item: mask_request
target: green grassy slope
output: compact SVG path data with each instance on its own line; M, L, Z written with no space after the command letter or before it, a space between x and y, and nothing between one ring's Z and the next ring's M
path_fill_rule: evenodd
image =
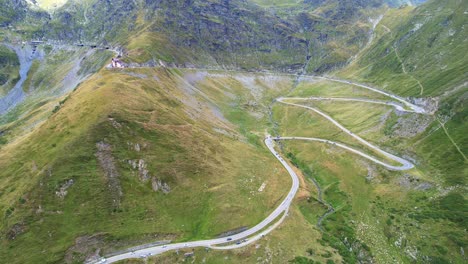
M371 166L367 171L368 183L353 190L350 182L335 187L333 178L341 183L346 181L342 174L326 174L316 157L311 157L313 146L294 143L290 149L318 180L322 187L327 189L324 197L339 209L325 221L326 240L343 249L346 262L352 262L353 255L345 253L352 243L342 243L344 237L351 237L368 249L373 259L380 263L391 263L397 261L407 263L463 263L463 255L460 250L466 248L466 215L468 210L465 191L467 169L466 148L468 144L466 103L467 89L466 85L467 71L465 15L466 1L432 1L416 8L409 7L388 11L376 29L376 37L371 46L345 68L335 73L339 76L372 84L400 95L426 98L415 102L426 102L429 109L438 103L438 110L428 116L392 113L379 121L372 117L363 122L357 122L375 111L371 106L323 103L315 104L361 135L394 152L404 153L415 160L418 169L402 175L397 173L377 172ZM312 85L301 85L294 93L298 95L333 95L362 96L361 92L344 87L337 92L336 84L319 82ZM355 122L348 120L350 116L360 117ZM365 202L359 206L360 198L367 195ZM431 182L427 187L420 188L425 181ZM350 225L344 228L342 223L350 221ZM328 167L337 164L333 162Z
M389 171L340 149L320 143L296 141L286 141L284 151L288 156L304 173L308 180L315 179L322 190L323 199L332 205L336 211L323 220L324 231L320 240L322 244L335 248L343 259L343 263L397 263L462 263L463 259L460 249L466 247L465 217L467 212L466 201L463 192L465 174L452 172L463 168L463 164L458 163L460 159L453 161L447 153L427 158L432 153L442 150L452 149L450 145L443 145L439 142L424 146L429 149L421 152L420 145L413 142L428 134L420 132L412 136L403 136L401 126L408 122L410 130L425 122L434 122L435 116L423 117L413 114L398 114L388 107L362 103L324 101L311 104L327 113L353 132L388 151L414 160L417 168L403 172ZM344 142L359 149L365 149L335 128L332 124L323 118L298 108L294 108L278 104L273 109L282 136L311 136ZM363 97L382 100L381 95L350 85L311 79L302 81L290 96L322 96ZM311 199L297 202L302 215L312 224L316 224L318 219L325 213L324 205L316 202L317 197L311 194ZM306 259L297 259L298 263L302 261L322 261L317 256L301 253ZM434 166L450 166L459 165L435 174ZM454 122L463 122L455 117Z
M104 70L81 85L44 124L32 133L2 147L0 166L5 169L0 173L2 224L1 255L11 263L61 262L82 260L93 250L91 241L82 251L72 247L79 236L85 240L95 235L104 254L139 243L167 239L180 241L213 237L223 232L244 226L252 226L266 216L289 190L290 180L261 142L268 121L265 108L272 98L291 86L291 79L262 76L156 70L140 70L119 72ZM106 178L106 168L100 165L98 155L103 155L112 161L119 175L117 183ZM133 169L130 160L145 160L150 180L142 181L138 169ZM168 194L152 191L152 176L171 186ZM100 141L111 146L112 150L103 154L96 149ZM57 194L69 180L74 180L63 199ZM245 82L256 84L261 95L256 91L249 92ZM264 182L267 186L262 193L257 190Z
M379 38L375 40L374 44L353 66L343 73L343 75L351 76L375 83L382 87L388 86L390 90L406 96L434 96L441 95L444 91L461 83L467 78L467 68L466 63L467 59L465 38L468 33L464 25L466 21L464 10L468 7L465 1L452 0L442 2L438 1L431 1L414 9L407 7L407 11L394 10L387 14L378 27ZM395 24L396 16L402 22Z
M369 49L337 75L370 83L404 96L423 97L426 102L435 102L439 109L433 114L432 123L424 132L409 139L392 132L396 129L390 129L388 133L393 134L396 139L406 141L402 146L411 145L420 154L421 162L435 178L445 179L447 185L465 184L466 168L467 161L466 156L467 137L465 132L467 128L466 116L467 74L466 37L467 33L465 28L466 16L463 12L467 8L466 1L451 1L431 1L416 8L407 7L402 9L389 11L377 27L377 37ZM394 19L399 16L399 23Z

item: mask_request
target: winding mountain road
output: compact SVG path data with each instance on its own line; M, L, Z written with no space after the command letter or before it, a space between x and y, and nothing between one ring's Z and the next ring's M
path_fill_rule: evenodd
M139 257L143 258L173 250L198 247L207 247L215 249L231 249L244 246L253 242L261 238L270 232L280 224L285 218L290 205L299 187L299 180L297 175L291 167L279 154L274 148L274 139L268 135L264 141L267 147L283 166L285 167L292 179L292 186L286 197L276 209L261 222L255 226L243 232L227 237L189 242L176 243L172 244L151 247L110 257L106 259L102 259L98 262L93 263L111 263L126 259ZM238 244L221 245L223 244L232 243L246 239L247 237L249 239ZM276 219L281 216L281 217L276 223L269 227L268 226Z
M424 114L428 114L427 113L423 108L409 102L403 98L389 93L376 88L372 87L368 85L362 84L341 79L323 76L318 76L314 78L327 80L329 81L343 83L352 85L356 86L373 91L374 92L379 93L398 101L402 103L411 109L416 113Z
M404 104L404 106L394 102L357 98L307 97L309 98L293 97L287 98L281 97L276 100L283 104L291 106L298 107L313 111L331 122L343 131L368 147L386 157L401 164L400 166L391 165L367 154L359 150L352 148L341 143L325 139L318 138L298 137L289 136L281 137L274 137L267 135L264 141L266 146L287 171L292 179L292 185L290 190L279 206L263 220L258 224L251 228L240 233L227 237L205 240L177 243L155 246L111 256L89 263L113 263L121 260L133 258L145 258L172 250L187 249L198 247L203 247L221 250L240 248L260 239L273 230L282 223L287 216L289 208L299 188L299 178L293 169L275 149L275 141L282 140L292 140L315 141L330 144L344 149L385 167L391 170L407 170L415 167L411 162L385 151L356 135L328 115L316 108L295 103L290 101L323 100L350 101L355 101L393 106L400 111L419 113L426 113L424 109L409 102L402 98L366 85L353 83L346 80L334 79L327 77L317 77L322 79L354 85L383 94Z

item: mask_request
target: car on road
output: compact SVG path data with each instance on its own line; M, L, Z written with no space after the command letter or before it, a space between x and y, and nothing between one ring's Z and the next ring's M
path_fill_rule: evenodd
M105 263L106 262L106 258L102 258L104 257L100 258L98 262L96 263Z
M231 238L227 238L227 241L231 241L233 239Z
M236 244L237 245L241 244L241 241L237 241Z

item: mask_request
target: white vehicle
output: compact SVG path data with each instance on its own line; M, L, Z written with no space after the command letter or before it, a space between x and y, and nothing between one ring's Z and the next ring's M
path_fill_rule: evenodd
M98 263L105 263L106 262L106 258L103 257L99 259Z

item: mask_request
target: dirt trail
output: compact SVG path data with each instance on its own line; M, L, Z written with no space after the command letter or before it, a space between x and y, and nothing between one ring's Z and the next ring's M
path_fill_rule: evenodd
M451 142L458 151L461 154L465 161L468 161L467 157L465 155L453 139L449 134L448 131L445 126L444 123L442 123L438 118L437 120L443 129L445 133Z
M420 96L422 96L424 92L424 88L420 81L407 71L404 63L401 57L400 56L398 51L395 45L393 45L393 49L400 63L402 70L405 75L407 75L418 83L418 85L420 88Z

